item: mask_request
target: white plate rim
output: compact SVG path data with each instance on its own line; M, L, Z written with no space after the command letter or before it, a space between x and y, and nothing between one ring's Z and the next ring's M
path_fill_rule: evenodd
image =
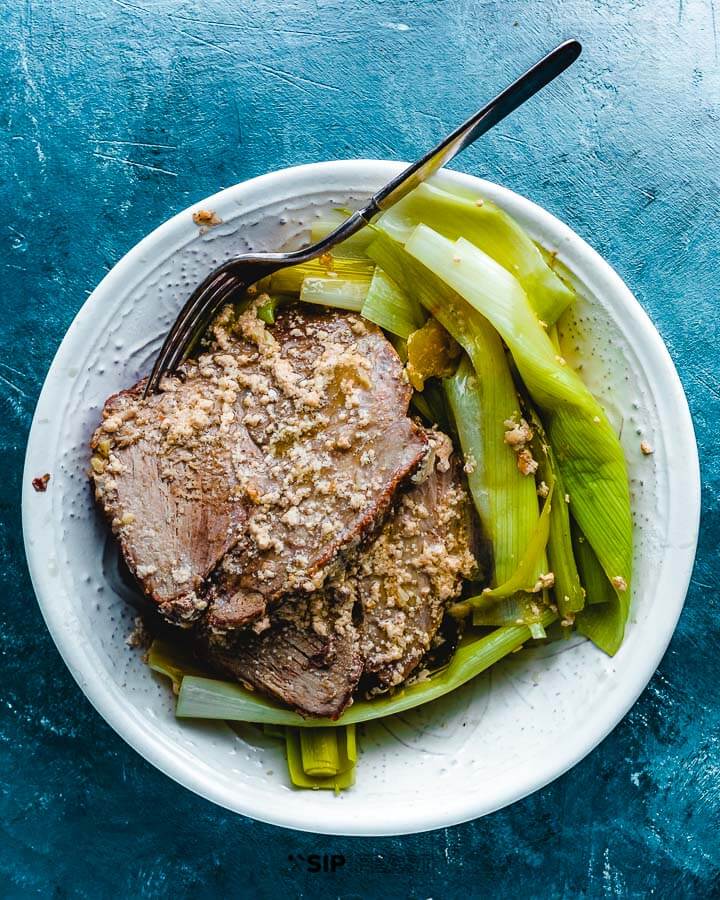
M360 173L379 184L401 170L405 164L386 160L348 160L313 163L268 173L233 186L200 201L166 221L135 245L101 281L74 318L53 360L35 410L28 441L22 487L22 521L28 567L43 617L60 653L73 676L96 710L129 745L173 780L222 807L271 824L323 834L373 836L415 833L454 825L496 811L540 789L579 762L613 730L644 690L664 655L682 611L694 563L700 519L700 474L698 454L691 416L681 382L666 347L644 310L614 269L580 237L545 209L504 187L452 170L444 170L442 177L490 196L511 212L532 220L584 270L593 272L595 283L619 297L626 315L623 325L662 385L662 422L672 422L673 455L684 463L672 472L672 496L684 498L681 506L668 512L679 516L670 525L684 540L672 549L672 598L667 601L670 613L653 635L654 642L645 656L634 661L631 679L614 693L612 710L590 720L575 736L572 746L561 748L556 756L544 761L507 791L482 807L472 806L462 797L449 797L446 806L420 816L406 809L384 810L376 825L368 827L343 814L341 806L327 821L309 821L278 806L271 811L259 804L232 804L209 776L192 769L172 743L146 731L135 713L118 705L108 689L94 675L87 656L68 639L60 608L52 603L54 585L43 562L47 553L47 536L39 529L33 506L32 477L44 470L38 438L38 421L51 416L53 374L61 365L74 335L82 327L91 305L99 302L133 272L138 260L159 242L167 244L187 234L190 209L215 208L230 197L235 204L267 187L277 190L295 183L314 182L339 187Z

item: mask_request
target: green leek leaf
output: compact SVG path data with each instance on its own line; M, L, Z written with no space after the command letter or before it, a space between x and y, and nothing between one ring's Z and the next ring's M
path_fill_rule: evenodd
M629 611L632 556L632 531L626 463L618 440L603 410L578 376L557 353L547 333L538 321L519 282L487 255L462 238L454 243L420 224L406 243L406 250L442 279L492 322L508 346L529 394L544 414L547 431L568 494L571 512L589 541L616 592L617 600L612 612L616 619L616 632L622 633Z
M183 677L176 708L176 716L183 718L197 718L242 721L310 728L354 724L397 714L438 699L471 680L504 657L521 647L532 635L526 625L511 625L460 645L445 668L425 680L408 684L394 694L367 701L357 701L337 720L305 718L235 684L208 678L193 676ZM543 613L539 621L546 626L556 619L556 614L549 610Z
M411 404L424 420L429 427L437 427L446 434L452 435L455 430L449 416L444 392L440 382L434 379L426 382L422 392L414 391L411 400Z
M618 599L590 544L574 522L572 530L576 557L581 580L586 593L587 606L576 618L576 629L591 640L601 649L610 655L614 655L621 645L623 634L620 625L622 617L618 607Z
M504 439L506 428L504 422L519 410L519 402L505 353L498 335L486 319L422 265L407 254L402 246L381 231L368 249L369 256L408 293L417 299L440 323L465 350L470 360L461 361L455 376L442 382L466 461L469 486L484 534L493 543L494 565L494 584L505 582L516 569L536 528L539 512L534 480L519 473L515 454Z
M364 317L388 332L406 341L411 334L423 326L427 317L421 306L380 268L376 268L373 275L361 312Z
M531 593L542 590L542 585L536 587L538 568L541 564L547 544L550 530L550 513L554 502L553 495L555 484L551 484L535 529L526 547L520 562L507 580L493 588L486 588L482 594L468 599L469 603L474 606L482 606L485 602L495 599L507 598L520 591L525 591Z
M423 223L447 238L454 240L463 237L478 247L518 279L539 317L549 324L555 322L575 297L574 292L554 272L530 237L515 220L489 200L478 196L471 200L429 183L420 185L382 216L376 225L401 243L405 243L416 226Z

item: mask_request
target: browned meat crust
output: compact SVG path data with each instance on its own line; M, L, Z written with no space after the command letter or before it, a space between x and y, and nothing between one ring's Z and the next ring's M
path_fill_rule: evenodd
M361 608L360 646L367 683L379 690L392 688L404 681L417 667L429 649L441 623L447 603L461 592L463 578L473 576L476 565L471 549L472 537L471 505L460 475L460 465L451 452L451 442L445 435L435 432L430 437L436 454L434 471L423 481L402 495L395 513L385 524L376 540L360 555L346 577L354 584L355 596Z
M331 577L323 590L307 598L292 598L256 627L259 633L229 640L211 635L203 640L203 654L220 673L248 683L306 715L338 717L349 703L362 675L364 686L374 693L395 687L415 671L430 648L441 623L447 603L460 592L463 578L472 576L476 563L470 550L472 525L469 500L448 437L435 431L429 436L433 454L424 480L403 493L395 510L371 543L353 556L346 570Z
M221 633L247 625L288 594L318 590L340 551L355 547L383 519L398 485L417 468L428 447L424 434L406 415L411 390L403 379L400 359L379 329L350 314L290 309L282 312L274 329L264 327L252 307L238 317L228 308L214 325L214 341L197 362L186 362L178 378L164 379L161 394L142 400L141 384L108 400L93 441L92 477L97 499L111 522L131 571L168 620L188 624L204 616L211 629Z
M309 597L292 597L272 614L272 623L259 633L248 629L229 638L206 635L200 640L200 653L221 674L254 687L305 715L321 717L337 718L350 702L363 670L357 634L351 620L353 602L350 596L329 598L322 593Z

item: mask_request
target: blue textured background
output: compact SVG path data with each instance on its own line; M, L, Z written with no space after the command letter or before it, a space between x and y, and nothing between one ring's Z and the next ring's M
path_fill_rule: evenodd
M703 897L720 895L720 786L718 576L720 529L718 319L720 233L718 227L720 89L717 12L711 0L435 0L349 0L7 0L2 5L1 178L0 452L2 457L0 563L5 584L0 613L0 896L311 897L620 896ZM165 218L220 188L271 169L308 161L349 157L413 158L557 41L570 35L582 39L586 53L568 75L461 158L461 167L507 185L558 214L612 262L634 290L669 345L689 395L705 466L700 551L686 610L661 668L629 716L591 756L548 788L502 812L463 826L405 839L332 839L280 830L225 813L173 784L129 749L91 708L67 673L42 623L25 568L18 510L22 459L33 407L53 353L86 295L125 251ZM335 874L310 874L287 855L342 851L348 862Z

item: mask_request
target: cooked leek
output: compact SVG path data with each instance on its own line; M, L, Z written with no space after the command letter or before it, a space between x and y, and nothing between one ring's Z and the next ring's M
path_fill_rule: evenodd
M589 638L594 644L610 656L614 655L622 644L627 613L626 606L623 602L622 595L612 590L610 602L586 606L577 616L576 625L578 632Z
M361 313L367 319L391 334L405 340L415 331L424 325L427 315L419 304L378 266L374 272Z
M264 724L262 727L263 732L268 736L285 740L285 728L282 726L270 724Z
M542 578L548 573L539 573L538 569L542 564L550 532L550 514L555 501L553 495L554 485L551 485L549 493L545 501L542 512L533 532L526 546L521 559L508 579L494 587L486 589L482 594L469 600L472 605L481 606L487 600L508 598L520 591L536 593L543 589Z
M353 786L355 779L355 765L357 760L355 725L312 729L302 728L285 728L285 734L288 768L292 782L295 786L304 788L340 790Z
M473 624L477 626L486 626L497 627L515 624L524 624L529 627L540 622L549 608L547 592L537 593L520 592L494 601L489 601L481 595L478 599L482 600L482 605L473 607Z
M431 427L437 423L430 405L422 392L414 391L411 400L411 405L414 409L425 421L427 425Z
M453 193L451 188L442 189L432 184L425 183L420 185L379 219L377 225L397 240L404 244L417 224L423 223L444 236L453 240L463 237L479 247L499 264L514 275L522 285L539 317L549 324L553 323L574 299L574 293L550 267L536 245L516 221L490 201L479 196L471 200Z
M581 581L586 594L586 603L593 605L611 602L615 593L591 546L578 527L576 523L572 522L571 527L574 552Z
M573 526L573 533L575 553L582 583L586 593L586 607L576 618L577 630L610 655L614 655L622 644L623 632L619 625L622 617L618 608L618 599L590 544L577 527Z
M511 625L494 631L487 635L461 644L455 652L447 666L426 680L408 684L392 695L355 703L337 720L304 718L232 683L202 677L188 676L183 679L176 708L176 716L183 718L197 718L231 720L312 728L316 727L346 725L369 721L403 712L438 699L471 680L504 657L521 647L532 636L529 627L524 625ZM555 620L556 614L549 610L542 613L539 621L545 627Z
M544 411L547 430L568 493L571 511L594 550L603 568L615 589L618 602L613 611L617 633L622 633L629 609L632 556L632 532L626 464L620 444L602 408L577 375L556 352L550 339L534 313L519 282L485 253L462 238L454 243L421 224L412 234L406 245L407 251L440 277L490 320L507 344L532 399Z
M505 584L517 570L537 529L539 517L534 479L522 475L518 469L515 455L504 439L505 429L504 423L517 408L518 402L503 349L498 336L483 321L481 333L485 340L484 352L474 352L479 371L475 371L466 357L454 377L444 380L446 394L465 459L468 483L478 514L483 532L492 544L494 564L493 586Z
M549 537L552 509L557 501L555 495L555 482L551 481L540 517L516 568L505 581L491 589L487 588L480 594L467 598L464 602L472 608L474 626L500 626L514 623L532 625L538 622L548 607L548 592L545 588L544 579L548 579L547 569L545 552Z
M305 278L338 278L348 281L358 281L369 285L374 269L373 263L367 259L348 259L336 257L330 254L325 254L320 257L298 265L279 270L270 276L269 290L274 294L298 294Z
M342 309L353 312L361 312L370 284L370 280L347 280L340 277L334 278L307 277L303 280L300 290L300 302Z
M274 325L276 320L276 314L279 307L285 302L289 302L291 298L274 295L265 294L259 298L263 301L257 308L256 313L258 318L266 324L270 325Z
M537 479L540 484L549 490L551 485L555 495L550 512L549 533L547 550L549 565L554 577L554 595L561 615L566 623L571 623L575 613L582 609L585 603L585 593L581 585L574 553L568 504L564 499L567 495L562 477L556 461L554 452L546 436L541 422L534 410L530 410L529 415L534 434L532 447L534 457L538 463Z
M461 363L455 376L445 381L446 393L465 458L469 485L484 533L493 542L494 564L494 585L505 582L516 569L536 529L539 513L534 481L519 472L515 455L504 439L506 421L519 409L519 403L506 357L498 334L485 319L423 266L406 253L403 247L383 232L379 232L377 238L368 249L369 255L432 314L465 350L470 360Z
M309 730L303 729L300 733L300 742L303 768L305 773L310 776L325 777L337 775L340 770L340 757L338 745L337 732L335 728Z
M192 655L173 644L163 640L154 640L148 653L147 662L151 669L167 677L172 681L175 692L179 690L183 677L187 675L193 675L200 676L204 674L203 670L196 664Z
M439 380L427 381L422 392L414 391L411 400L411 404L414 408L425 420L426 424L430 427L436 426L446 434L455 436L456 430L449 417L445 396Z

